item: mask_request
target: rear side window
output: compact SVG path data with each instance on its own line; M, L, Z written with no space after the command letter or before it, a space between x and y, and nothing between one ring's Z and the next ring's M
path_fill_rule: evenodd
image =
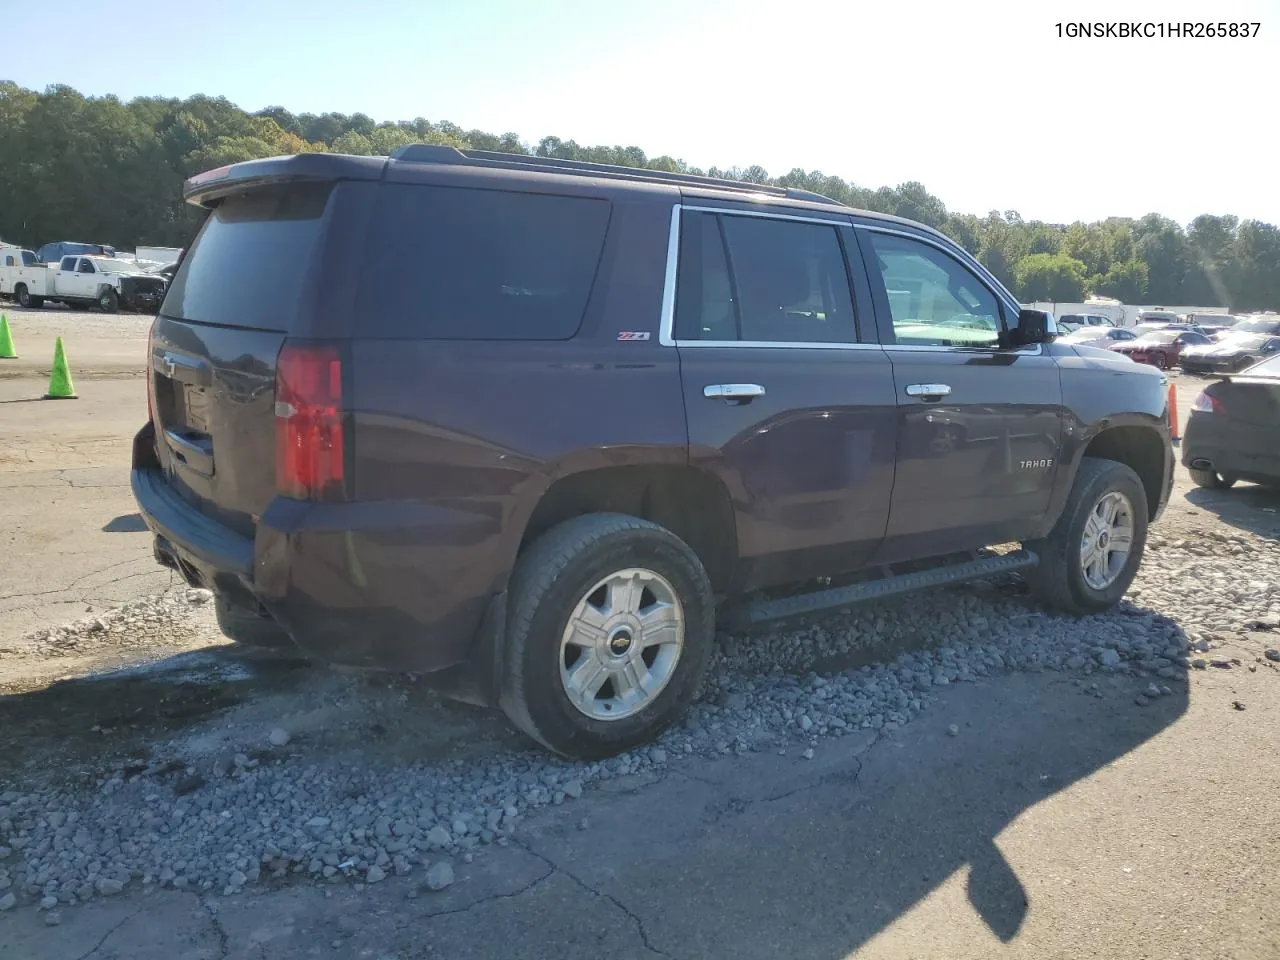
M683 213L675 324L677 339L690 340L826 344L855 342L856 336L853 305L842 247L835 226L762 217L707 214L687 211Z
M369 336L488 340L564 340L574 335L582 321L601 257L610 215L610 203L603 199L463 188L384 185L379 191L361 281L362 334Z
M253 192L226 200L211 212L173 279L162 308L164 315L189 321L237 327L287 331L298 313L300 300L305 296L323 236L326 208L333 184L293 184Z

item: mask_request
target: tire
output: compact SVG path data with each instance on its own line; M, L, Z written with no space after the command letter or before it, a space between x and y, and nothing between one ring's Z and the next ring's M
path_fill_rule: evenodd
M29 293L28 289L25 284L19 284L15 290L15 296L20 307L29 308L32 306L32 298Z
M1237 478L1229 474L1220 474L1213 470L1188 468L1192 480L1197 486L1208 489L1227 489L1231 487L1237 482Z
M1070 614L1083 615L1105 611L1117 604L1127 591L1139 568L1145 547L1149 512L1146 492L1136 473L1126 465L1110 460L1084 458L1062 513L1046 539L1025 543L1026 548L1039 555L1039 564L1030 570L1026 577L1034 597L1046 606ZM1131 548L1126 556L1108 552L1104 556L1118 558L1105 583L1090 583L1082 563L1082 553L1089 519L1105 499L1118 494L1127 504Z
M1162 371L1167 369L1169 365L1167 359L1163 353L1155 353L1154 365Z
M111 288L105 288L99 295L96 302L100 309L107 313L114 313L118 312L120 303L119 298L115 290Z
M600 513L574 518L546 532L518 558L512 577L498 702L515 726L555 753L575 760L609 757L651 740L688 709L705 674L714 641L714 599L706 570L692 549L667 529L633 516ZM657 611L647 600L665 600L684 621L645 637L639 618L628 609ZM578 608L589 609L593 619L600 618L599 646L580 646L568 641L570 618ZM591 676L608 675L575 702L567 691L579 662L584 669L600 663ZM644 671L645 681L656 688L646 693L620 667L625 661ZM681 637L682 644L644 645L654 636ZM635 596L633 604L615 603L615 591L606 584L612 578L618 585L617 597ZM614 677L631 685L629 692L614 685ZM637 583L644 586L639 594L630 593ZM592 639L586 630L572 635ZM637 626L633 637L626 624Z
M298 649L289 634L274 619L229 602L219 595L215 599L215 613L218 627L227 638L239 644L255 648L297 653Z

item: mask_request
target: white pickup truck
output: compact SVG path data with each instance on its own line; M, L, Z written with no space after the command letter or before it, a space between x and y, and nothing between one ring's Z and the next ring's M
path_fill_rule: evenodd
M135 263L110 257L88 256L65 256L57 264L41 264L34 262L34 254L14 248L0 249L0 296L10 297L24 307L40 307L46 302L61 302L71 306L97 306L105 311L114 313L122 307L129 310L153 312L158 310L168 284L163 276L145 272Z

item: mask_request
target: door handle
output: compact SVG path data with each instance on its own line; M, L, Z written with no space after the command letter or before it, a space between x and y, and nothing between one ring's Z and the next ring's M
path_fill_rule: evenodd
M766 391L763 385L739 383L705 385L703 392L705 398L712 399L721 399L729 402L746 403L757 397L764 395Z
M910 384L906 386L906 392L908 396L926 399L936 399L950 395L952 389L950 385L933 383L934 384Z

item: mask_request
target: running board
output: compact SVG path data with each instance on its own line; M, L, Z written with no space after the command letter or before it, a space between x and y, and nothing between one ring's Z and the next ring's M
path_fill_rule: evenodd
M748 604L736 611L735 622L745 627L804 615L823 613L854 604L1017 571L1035 566L1039 561L1038 556L1030 551L1021 550L1004 555L958 563L928 570L892 576L841 587Z

